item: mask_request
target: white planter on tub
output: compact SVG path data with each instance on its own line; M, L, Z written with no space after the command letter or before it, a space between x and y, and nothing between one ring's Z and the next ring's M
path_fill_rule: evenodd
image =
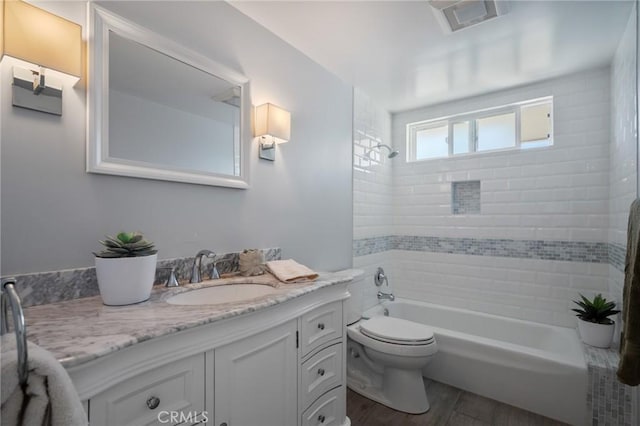
M149 256L116 258L95 258L96 272L100 293L104 304L117 306L122 305L127 305L142 302L149 299L155 276L157 257L157 253Z
M613 338L615 327L615 322L608 324L600 324L582 320L583 319L578 318L578 327L579 333L583 342L591 346L602 348L609 348Z

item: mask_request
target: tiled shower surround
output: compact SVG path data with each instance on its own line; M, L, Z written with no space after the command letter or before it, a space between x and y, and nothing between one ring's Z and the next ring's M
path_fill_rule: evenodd
M636 86L636 57L637 37L636 30L637 12L635 9L630 18L611 65L611 97L612 101L611 116L611 140L609 154L609 232L608 240L613 249L610 253L615 254L609 276L608 291L612 298L618 301L622 301L623 275L624 269L617 267L626 250L627 219L630 204L637 197L637 159L636 98L637 90L633 90Z
M377 266L383 266L396 296L554 325L576 327L576 318L570 309L580 293L589 296L599 293L620 302L624 268L628 206L636 196L636 155L634 115L635 59L635 16L631 19L612 65L494 93L387 116L364 94L355 92L355 129L366 124L367 131L399 150L401 155L365 167L354 164L354 266L365 270L367 276L365 308L377 303L372 277ZM406 163L405 136L407 123L491 107L553 95L554 145L547 148L474 154L439 160ZM589 355L589 405L594 425L637 424L637 391L615 381L616 349ZM453 182L480 181L480 213L454 214L452 186ZM389 143L385 131L390 122L393 133ZM354 154L363 140L354 138Z
M400 156L364 166L354 163L354 265L372 274L377 263L385 268L397 296L558 325L575 326L575 319L569 308L579 294L608 293L610 259L620 259L620 251L609 244L609 169L611 72L608 66L500 92L396 114L390 119L394 149L400 149ZM438 160L407 162L404 144L407 123L546 96L554 97L554 146L546 148L483 153ZM354 128L385 142L385 117L365 95L356 92ZM452 214L452 182L480 181L480 214ZM355 160L362 140L355 138L354 145ZM374 295L367 298L368 304L376 303Z

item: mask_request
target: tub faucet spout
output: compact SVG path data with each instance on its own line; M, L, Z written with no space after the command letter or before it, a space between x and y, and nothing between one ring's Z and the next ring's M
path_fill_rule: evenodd
M386 293L379 291L378 290L377 296L378 300L382 300L384 299L392 301L396 300L395 299L395 295L394 297L393 293Z

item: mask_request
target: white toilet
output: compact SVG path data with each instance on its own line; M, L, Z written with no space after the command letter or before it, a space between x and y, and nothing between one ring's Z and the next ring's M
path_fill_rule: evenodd
M349 388L362 395L396 410L414 414L423 413L430 409L422 377L422 370L437 352L436 342L432 330L422 324L386 316L376 316L369 319L362 319L362 280L357 280L348 286L352 297L347 304L348 313L347 318L348 323L347 332L348 337L347 360L347 383Z

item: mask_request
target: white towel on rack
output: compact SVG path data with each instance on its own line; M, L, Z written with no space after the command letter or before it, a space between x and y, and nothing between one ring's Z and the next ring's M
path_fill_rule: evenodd
M9 333L1 337L2 354L1 365L1 421L3 425L28 426L84 426L88 424L87 416L73 384L66 371L52 354L36 345L28 342L28 365L29 377L24 393L19 384L17 353L14 333Z

